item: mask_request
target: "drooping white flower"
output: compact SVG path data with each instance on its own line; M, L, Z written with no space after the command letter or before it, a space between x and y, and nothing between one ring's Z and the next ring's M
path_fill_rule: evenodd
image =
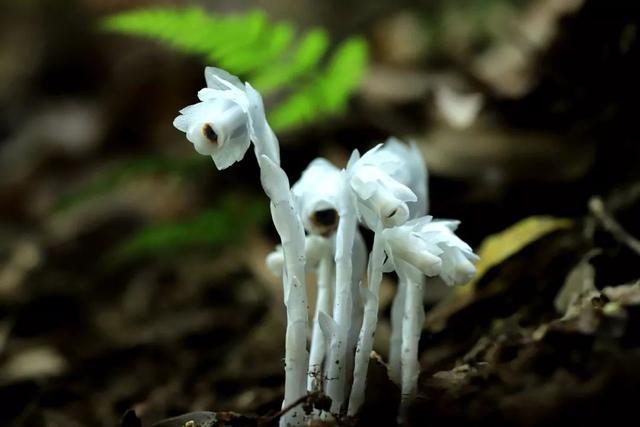
M317 158L311 162L302 174L301 178L292 186L292 191L296 208L300 215L306 230L312 234L329 235L336 230L339 220L338 210L339 206L339 192L342 187L340 170L324 158Z
M426 187L427 175L423 159L416 147L404 144L394 138L389 138L385 144L380 144L367 152L361 158L356 150L352 156L347 167L351 187L356 199L356 205L359 217L371 230L376 230L378 226L391 227L405 223L408 219L426 214L427 205L427 191Z
M173 124L177 129L186 133L187 138L194 146L198 153L212 157L218 169L225 169L243 158L252 140L256 145L260 144L264 151L273 152L275 136L266 121L262 98L247 82L244 86L238 78L221 69L206 67L205 76L208 87L197 93L201 102L182 109L179 116L175 118ZM276 149L275 162L280 161Z
M430 277L439 276L449 285L453 285L465 283L471 279L475 273L474 263L478 258L469 245L456 236L454 232L459 224L459 221L445 220L433 220L430 215L412 220L401 226L387 229L383 231L386 252L388 259L385 265L385 270L406 268L406 264L415 268Z
M428 195L427 184L428 176L425 161L417 145L413 143L407 144L394 137L389 137L377 152L371 153L367 161L369 164L376 165L381 169L390 177L407 187L416 195L417 199L415 203L408 203L410 214L410 219L422 216L427 213L428 205Z

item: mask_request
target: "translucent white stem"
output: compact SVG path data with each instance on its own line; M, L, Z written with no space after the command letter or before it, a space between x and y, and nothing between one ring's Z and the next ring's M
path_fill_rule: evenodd
M348 415L355 416L364 402L367 375L370 355L372 349L378 317L378 299L379 291L382 279L382 266L384 259L383 237L380 231L375 231L373 246L369 259L367 274L368 278L368 288L363 288L362 293L364 296L364 309L362 325L355 354L353 381L349 402L348 411Z
M308 363L308 354L306 349L308 316L307 295L305 283L305 240L304 229L294 206L287 175L277 163L266 155L257 156L261 172L261 181L264 189L271 201L271 213L274 225L280 237L285 261L283 276L284 300L287 312L287 322L285 346L285 392L283 407L288 406L306 394L306 382ZM280 418L280 426L299 426L304 424L304 413L301 408L295 407ZM256 155L259 151L256 144Z
M389 356L388 371L390 379L400 386L401 380L401 361L400 361L402 342L402 329L405 305L407 284L405 279L400 278L398 285L398 289L392 303L391 312L391 331L389 349Z
M317 294L311 342L310 351L307 387L307 391L318 391L322 389L323 366L326 350L326 340L323 332L320 326L319 319L320 313L331 314L331 295L334 279L334 262L331 251L326 256L321 259L317 272Z
M401 373L401 396L400 419L401 423L404 418L408 406L415 397L417 391L417 387L419 372L418 347L425 316L424 313L423 298L424 276L417 269L409 267L397 269L399 276L406 281L406 294L402 332Z
M353 268L352 272L351 289L353 301L351 319L348 338L345 373L346 373L345 384L345 396L349 394L353 378L353 373L355 353L359 334L363 319L363 309L364 305L360 290L362 284L365 276L367 259L367 248L360 232L356 231L356 236L354 241L352 261Z
M345 380L347 345L353 302L351 291L352 269L352 253L357 225L357 221L351 197L347 189L346 174L342 172L343 187L340 198L339 214L340 218L336 235L335 263L336 267L336 288L334 299L333 319L337 328L332 336L329 352L330 356L327 361L328 369L328 374L326 386L326 395L332 399L331 413L340 413L345 400L345 390L346 384Z

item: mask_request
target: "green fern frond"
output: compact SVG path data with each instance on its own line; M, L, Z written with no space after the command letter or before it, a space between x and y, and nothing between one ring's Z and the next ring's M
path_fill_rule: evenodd
M131 159L114 164L108 169L100 173L88 181L83 183L62 196L54 204L53 211L60 212L69 209L86 202L96 197L109 193L127 183L142 176L157 175L168 175L188 179L194 179L207 170L208 163L199 155L192 155L188 157L172 157L172 158L152 156Z
M365 41L359 38L353 38L345 41L337 49L327 65L317 77L292 94L289 98L276 107L269 117L271 125L276 129L284 129L314 122L317 119L342 113L353 90L357 87L363 76L367 61L367 46Z
M298 44L294 53L290 58L286 58L257 74L252 79L252 84L261 90L263 94L267 94L291 82L300 77L313 71L322 58L326 51L329 43L329 39L326 31L319 29L315 29L306 33L302 39Z
M349 98L362 78L367 62L367 44L360 38L348 39L336 49L331 57L324 58L330 41L325 29L312 29L303 34L295 42L295 28L289 23L269 23L263 11L256 11L240 14L220 16L206 13L200 8L179 9L165 8L156 8L130 11L105 18L102 25L106 30L147 37L165 42L183 52L201 55L210 63L230 72L247 78L264 95L280 92L289 94L282 103L270 109L269 119L274 130L284 130L310 123L344 111Z
M361 38L353 38L346 41L338 48L327 67L325 75L325 101L328 105L329 111L337 111L344 106L347 100L347 95L356 88L363 76L367 61L367 46L365 41Z
M230 54L244 46L248 46L258 40L267 27L267 19L264 13L256 11L243 15L232 15L224 17L217 17L207 14L200 8L177 9L161 8L152 8L129 11L107 17L103 21L103 28L107 30L147 37L168 43L179 50L189 53L220 57Z
M241 240L250 230L247 224L257 226L263 223L268 217L268 211L261 201L253 200L241 202L227 197L219 206L204 211L193 218L157 224L150 225L137 231L122 242L110 253L108 261L118 263L149 256L159 256L166 255L192 248L201 248L205 247L213 249Z

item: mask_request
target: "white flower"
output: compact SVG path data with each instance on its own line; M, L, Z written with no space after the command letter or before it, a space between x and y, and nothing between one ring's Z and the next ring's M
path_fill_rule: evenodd
M306 230L313 234L327 235L332 233L337 227L339 220L338 212L339 194L342 188L340 170L324 158L317 158L311 162L302 174L301 178L293 185L292 190L297 211L300 215Z
M385 270L407 268L408 265L418 269L424 274L431 277L439 275L448 285L467 283L475 273L474 262L479 259L473 252L469 245L454 234L459 222L450 220L432 220L431 215L412 220L401 226L385 229L383 233L386 254L388 258Z
M211 155L218 169L224 169L243 158L252 140L256 143L260 143L272 137L272 132L266 122L262 100L259 94L247 83L243 85L239 79L223 70L207 66L205 70L205 77L208 87L199 91L198 96L201 102L180 110L180 115L176 117L173 123L176 128L186 133L187 139L193 143L197 152L204 155Z
M380 144L370 150L360 157L356 150L352 156L347 167L347 171L351 187L356 198L356 205L359 217L371 230L376 230L380 224L384 227L391 227L405 223L409 218L424 214L426 210L426 171L422 158L416 148L407 146L394 138L390 138L384 145Z
M305 236L305 270L310 272L315 270L324 256L332 250L329 240L323 237L315 235ZM284 253L281 245L277 245L275 249L267 255L265 262L268 269L276 276L281 276L283 271L284 263Z

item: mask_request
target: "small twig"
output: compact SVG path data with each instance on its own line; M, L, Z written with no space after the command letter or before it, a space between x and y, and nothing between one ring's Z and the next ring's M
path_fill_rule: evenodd
M271 423L290 411L297 406L310 400L312 400L317 397L322 393L318 392L312 392L303 396L302 396L290 404L274 414L270 416L267 416L258 422L259 425L263 425Z
M637 239L625 230L605 208L604 204L601 198L597 197L593 197L589 202L589 208L595 217L602 225L615 239L624 244L637 254L640 255L640 240Z

